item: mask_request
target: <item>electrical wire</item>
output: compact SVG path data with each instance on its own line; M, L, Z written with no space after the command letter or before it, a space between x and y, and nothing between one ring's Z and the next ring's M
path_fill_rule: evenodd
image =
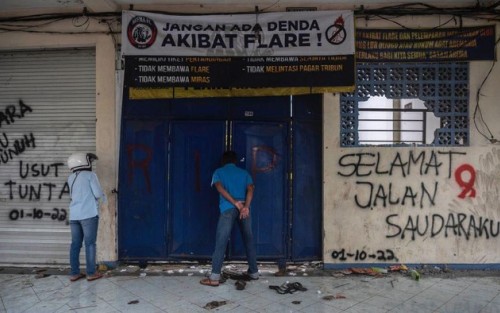
M480 107L480 103L481 91L485 83L488 79L491 73L497 62L493 61L492 65L477 91L476 96L476 106L474 110L473 119L473 120L475 127L479 134L480 134L489 141L493 143L499 142L494 137L491 131L482 114L482 111ZM477 113L479 113L479 122L481 122L486 128L489 134L489 136L481 131L476 121ZM495 46L500 42L500 38L495 42Z
M453 17L452 17L447 21L439 25L429 29L426 28L425 30L420 29L410 28L398 22L386 17L380 16L376 16L382 20L385 20L393 23L399 26L404 29L408 30L417 31L431 31L436 30L443 27L452 21L453 21L457 18Z
M479 102L481 94L481 89L491 73L496 63L494 61L488 73L481 84L477 91L476 96L476 104L473 116L473 119L475 127L480 134L488 140L489 140L494 137L493 136L489 128L485 122L482 113ZM482 122L485 126L490 136L490 137L489 137L478 128L476 117L478 112L479 112L480 122Z
M278 0L276 1L270 5L260 10L259 9L259 13L263 13L279 4L281 0Z
M90 19L97 20L98 22L111 20L118 22L121 17L104 14L103 16L97 15L80 14L76 15L68 15L64 14L57 18L54 15L46 19L47 21L43 23L25 25L27 24L22 24L18 25L14 24L16 21L12 20L7 23L0 22L0 32L18 32L35 33L58 34L69 34L73 35L78 34L119 34L121 31L113 31L107 21L109 31L88 31L90 24ZM32 30L32 29L50 25L71 18L73 26L77 28L84 28L83 31L59 31L37 30ZM43 19L38 18L30 19L31 22L36 21L42 21ZM23 23L27 20L21 18ZM83 18L83 22L79 20ZM114 37L113 41L117 41Z
M6 28L4 28L0 26L0 32L9 32L16 31L29 33L46 34L60 34L65 35L63 34L72 35L80 35L99 34L103 34L107 35L112 34L121 34L121 31L115 31L111 32L107 31L88 31L84 32L66 31L44 31L24 30L14 30Z
M73 26L77 27L81 27L86 26L86 30L88 28L90 17L85 15L81 16L78 16L73 18L72 21ZM83 16L84 20L83 22L79 22L79 19L82 18Z

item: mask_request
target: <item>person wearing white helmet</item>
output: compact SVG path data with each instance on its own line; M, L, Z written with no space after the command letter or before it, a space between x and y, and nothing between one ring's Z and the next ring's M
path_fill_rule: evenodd
M70 262L71 268L70 281L73 282L85 277L89 282L100 278L104 275L96 271L96 241L97 237L99 200L106 201L105 195L102 189L97 176L92 170L92 162L98 159L96 155L92 153L82 153L78 152L73 154L68 158L67 163L69 169L73 172L68 178L68 184L70 187L70 197L69 216L71 233ZM80 253L83 241L85 244L86 266L86 275L80 272Z

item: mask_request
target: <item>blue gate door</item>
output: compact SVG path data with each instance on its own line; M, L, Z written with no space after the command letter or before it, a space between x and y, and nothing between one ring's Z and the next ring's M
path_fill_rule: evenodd
M252 225L257 248L257 256L259 260L266 259L284 259L287 252L285 243L287 219L287 172L288 166L287 123L267 122L250 122L234 121L232 125L232 146L240 158L238 166L248 169L254 180L255 192L251 207ZM238 227L235 227L230 247L229 259L244 259L246 255Z
M215 230L219 214L218 203L218 194L211 186L211 180L213 171L220 166L221 158L225 145L226 123L222 121L175 121L171 123L169 153L170 182L169 199L170 206L169 223L169 257L183 259L208 259L213 252L215 241Z
M292 244L292 251L291 255L293 261L310 260L320 260L322 256L322 207L322 169L322 110L321 95L313 95L311 96L295 96L293 110L293 194Z
M166 255L166 214L165 187L167 175L165 149L166 143L167 121L143 120L124 120L120 162L119 205L118 221L120 225L118 229L119 245L118 253L121 260L163 259Z

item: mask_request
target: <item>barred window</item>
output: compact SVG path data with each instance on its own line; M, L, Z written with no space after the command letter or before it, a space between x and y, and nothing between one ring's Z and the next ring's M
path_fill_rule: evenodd
M352 93L342 93L341 98L341 146L348 147L374 145L378 146L383 145L395 146L402 145L468 146L469 142L468 80L469 72L468 63L358 63L356 70L356 90Z

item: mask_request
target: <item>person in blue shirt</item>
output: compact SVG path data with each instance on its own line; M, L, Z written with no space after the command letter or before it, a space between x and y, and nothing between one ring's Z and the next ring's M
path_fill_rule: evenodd
M70 260L71 272L70 281L74 282L86 276L87 280L91 281L101 278L102 274L96 271L96 243L99 217L98 219L99 200L106 201L105 195L102 189L96 174L92 170L92 162L98 159L96 155L91 153L74 153L68 158L67 162L69 169L73 172L68 178L68 184L70 187L70 198L69 215L71 234ZM86 269L86 275L80 272L80 253L83 241L85 241Z
M210 276L205 278L200 281L201 284L214 287L219 285L224 256L234 223L238 223L246 250L249 267L246 274L251 279L258 279L259 277L256 256L256 250L252 233L250 207L254 193L254 184L251 176L247 171L236 166L237 156L234 151L225 151L222 157L222 167L215 170L212 179L212 186L215 186L219 194L219 206L220 214L217 226L215 249L212 258L212 270Z

